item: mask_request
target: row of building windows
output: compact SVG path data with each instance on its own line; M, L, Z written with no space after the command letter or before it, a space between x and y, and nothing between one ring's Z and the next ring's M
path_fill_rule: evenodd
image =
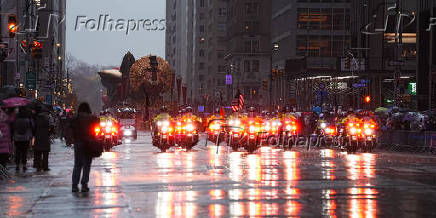
M298 8L297 11L297 24L299 29L314 30L349 30L351 22L350 15L350 9L348 8Z
M349 48L351 44L351 36L335 36L325 35L317 36L297 35L296 46L296 51L297 55L302 56L311 56L334 57L339 57L344 56L345 49Z

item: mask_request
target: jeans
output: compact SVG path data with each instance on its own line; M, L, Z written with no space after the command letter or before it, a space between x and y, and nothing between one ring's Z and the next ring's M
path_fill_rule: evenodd
M84 146L80 143L76 143L74 146L74 165L72 177L72 181L73 187L76 187L79 183L81 175L82 174L81 182L82 186L87 185L89 181L89 177L92 160L93 159L83 151L82 146ZM83 170L83 175L82 173Z
M20 162L22 163L24 167L26 166L27 162L27 153L29 146L30 142L28 141L24 141L26 142L15 142L16 152L15 162L17 167L19 167Z
M35 168L40 169L48 170L48 162L49 152L47 151L34 151Z

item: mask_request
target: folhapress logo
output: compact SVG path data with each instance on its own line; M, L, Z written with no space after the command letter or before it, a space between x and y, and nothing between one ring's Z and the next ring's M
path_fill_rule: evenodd
M120 32L125 32L126 36L132 32L143 31L143 30L150 31L164 31L166 27L165 19L121 19L115 19L106 14L107 15L99 15L98 18L90 18L87 16L77 16L75 24L75 31L86 31L95 32L93 31L109 32L113 31Z

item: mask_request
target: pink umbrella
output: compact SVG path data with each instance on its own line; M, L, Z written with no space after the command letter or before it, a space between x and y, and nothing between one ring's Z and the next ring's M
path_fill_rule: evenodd
M10 98L3 100L3 102L5 107L15 107L26 106L30 104L31 102L32 101L26 98L16 97L12 97L14 98Z

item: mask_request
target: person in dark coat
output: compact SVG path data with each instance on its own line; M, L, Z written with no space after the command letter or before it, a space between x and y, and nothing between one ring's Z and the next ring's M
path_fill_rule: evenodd
M90 107L88 103L83 103L79 106L77 115L74 119L72 123L73 128L74 146L74 167L72 177L72 192L79 192L78 185L80 180L82 187L82 192L89 192L89 188L88 186L90 170L91 169L92 157L89 152L89 147L94 146L90 143L92 143L92 129L94 124L99 123L99 119L97 117L93 116Z
M35 135L34 152L35 166L37 169L37 171L49 171L48 162L51 141L49 135L50 124L49 123L49 113L47 109L41 107L37 112L35 120Z
M19 109L19 111L12 125L13 140L15 145L16 151L16 155L15 159L16 165L16 170L19 171L20 162L23 166L23 171L27 171L27 155L30 144L34 134L34 121L31 115L31 113L28 109L23 107Z

